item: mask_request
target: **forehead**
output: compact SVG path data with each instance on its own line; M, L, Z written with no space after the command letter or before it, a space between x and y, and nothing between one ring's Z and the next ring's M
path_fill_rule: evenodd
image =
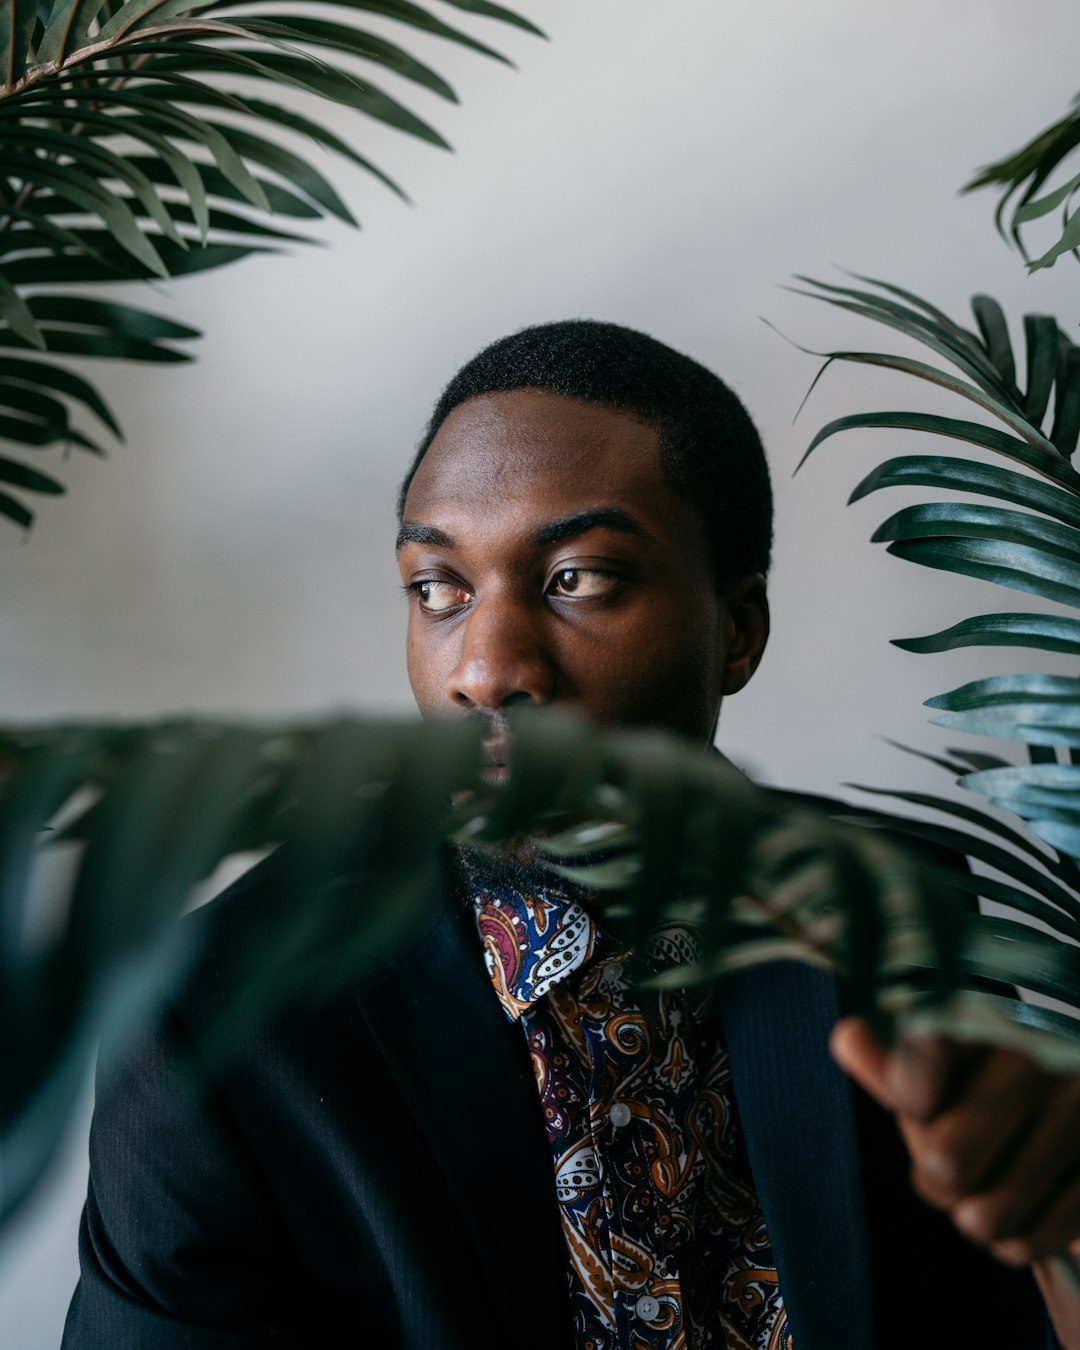
M541 513L561 514L599 503L672 507L675 495L661 472L658 430L631 413L541 390L523 389L475 397L456 407L443 423L417 470L406 497L405 518L426 521L432 513L471 502L481 507L512 504Z

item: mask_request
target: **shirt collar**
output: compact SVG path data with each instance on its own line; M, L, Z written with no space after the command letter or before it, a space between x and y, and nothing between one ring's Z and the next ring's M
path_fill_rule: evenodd
M589 960L596 950L599 931L595 922L580 903L555 889L519 889L503 882L487 882L472 894L474 910L488 970L497 994L508 1017L516 1021L528 1007Z
M524 868L518 876L505 875L484 866L483 856L461 848L457 857L467 896L471 901L489 975L506 1016L514 1022L551 989L594 959L622 960L627 954L598 924L587 907L596 894L573 886L546 870ZM642 948L646 964L654 970L698 961L702 950L694 927L670 923L651 935Z

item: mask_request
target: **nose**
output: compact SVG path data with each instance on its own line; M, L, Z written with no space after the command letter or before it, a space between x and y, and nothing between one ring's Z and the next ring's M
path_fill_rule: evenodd
M541 615L526 602L503 596L475 602L463 625L459 660L448 677L447 694L453 705L470 710L494 711L518 702L541 704L551 701L555 694L555 668L546 644Z

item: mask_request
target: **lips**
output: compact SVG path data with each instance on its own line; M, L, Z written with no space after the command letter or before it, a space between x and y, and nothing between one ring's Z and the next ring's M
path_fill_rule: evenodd
M510 739L508 720L504 714L497 713L491 716L488 733L481 744L482 777L489 785L500 785L506 781L509 775Z
M486 783L493 786L499 786L506 782L509 776L508 760L509 754L509 739L506 734L485 738L481 745L481 776Z
M481 754L482 764L486 767L506 767L508 762L509 737L505 734L484 738L481 747Z

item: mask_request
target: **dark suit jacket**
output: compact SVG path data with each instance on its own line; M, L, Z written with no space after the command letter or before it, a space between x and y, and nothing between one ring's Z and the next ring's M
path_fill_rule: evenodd
M253 1350L265 1347L406 1347L410 1350L569 1350L566 1256L557 1218L550 1158L523 1036L494 999L472 923L457 902L438 901L410 950L372 960L355 987L321 1002L280 1008L273 1021L245 1015L236 1059L201 1080L191 1074L189 1049L218 1012L273 886L273 859L188 922L205 933L205 947L191 981L101 1089L92 1137L90 1189L80 1239L82 1270L63 1341L65 1350ZM853 1091L828 1057L825 1040L838 1011L831 981L801 965L776 964L729 980L718 996L743 1130L780 1272L796 1350L1042 1350L1046 1324L1031 1280L988 1262L910 1194L902 1148L887 1117Z

